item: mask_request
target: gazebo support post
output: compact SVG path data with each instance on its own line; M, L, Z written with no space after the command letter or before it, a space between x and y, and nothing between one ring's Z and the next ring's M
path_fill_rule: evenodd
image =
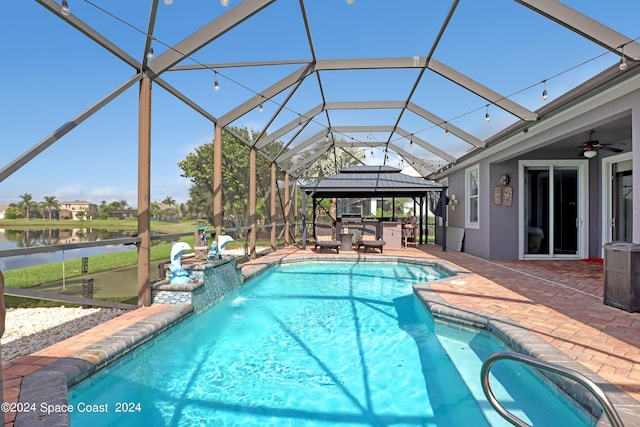
M413 216L414 216L419 219L418 220L418 224L419 234L416 234L416 230L413 230L413 235L416 240L416 243L421 244L422 242L422 210L420 210L420 214L416 215L416 211L418 210L418 202L417 202L415 197L412 197L413 201ZM418 196L421 197L423 196Z
M313 236L315 239L315 225L317 220L317 216L316 214L318 201L314 195L312 198L312 208L313 206L312 213L312 223L314 228L313 231L314 235Z
M418 201L414 198L414 213L418 207L419 209L419 244L423 244L424 243L423 226L424 222L423 213L423 204L422 202L423 196L419 196ZM418 206L415 205L417 204Z
M424 243L428 245L429 231L428 199L428 195L426 195L421 198L421 204L420 208L422 213L424 217Z
M307 196L306 192L303 191L302 195L301 210L302 210L301 215L301 223L302 231L301 229L302 241L302 250L306 250L307 233L306 230L306 220L307 200Z
M446 197L447 189L445 188L441 191L440 204L440 210L442 214L442 221L443 225L442 230L442 251L445 252L447 247L446 230L447 232L447 218L446 201L447 195Z

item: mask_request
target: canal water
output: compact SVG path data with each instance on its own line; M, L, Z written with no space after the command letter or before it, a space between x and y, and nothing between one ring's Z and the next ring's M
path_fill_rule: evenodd
M120 238L131 237L136 231L76 228L78 229L40 229L36 230L22 229L0 229L0 251L21 248L88 242ZM117 252L136 250L135 246L119 244L120 245L101 246L52 252L6 257L0 257L0 270L8 270L55 262L60 262L72 259Z

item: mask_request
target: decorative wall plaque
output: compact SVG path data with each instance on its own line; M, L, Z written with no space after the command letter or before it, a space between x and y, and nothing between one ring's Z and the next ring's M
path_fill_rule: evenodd
M506 186L504 189L503 205L507 207L508 207L512 206L513 192L513 188L510 186Z
M500 186L495 186L493 190L494 202L495 205L501 205L502 203L502 187Z

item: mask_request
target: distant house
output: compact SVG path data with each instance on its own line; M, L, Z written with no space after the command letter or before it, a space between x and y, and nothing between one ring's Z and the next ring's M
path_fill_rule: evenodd
M89 219L93 219L97 217L98 211L98 206L87 201L81 201L77 200L72 202L67 201L59 203L60 219L74 220Z
M177 221L180 219L179 214L179 210L177 206L163 203L155 203L159 209L159 211L156 215L152 213L153 218L158 220L167 221Z
M0 204L0 219L4 219L5 217L5 212L8 206Z
M110 217L112 218L125 219L132 219L137 218L137 209L131 208L127 209L122 209L114 210L110 212Z

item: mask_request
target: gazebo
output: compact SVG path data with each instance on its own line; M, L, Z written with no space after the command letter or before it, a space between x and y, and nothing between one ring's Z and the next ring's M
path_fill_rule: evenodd
M418 216L419 226L419 242L426 241L423 231L424 220L423 211L429 194L434 193L438 194L437 211L443 218L442 247L446 251L446 211L445 207L447 186L420 177L416 177L405 174L398 168L382 165L367 166L367 165L344 168L337 174L300 187L303 191L302 208L302 246L306 249L306 209L308 196L312 198L314 208L312 222L315 226L316 218L316 207L319 200L330 198L353 198L357 197L374 198L411 198L414 202L414 212L416 205L420 207Z

